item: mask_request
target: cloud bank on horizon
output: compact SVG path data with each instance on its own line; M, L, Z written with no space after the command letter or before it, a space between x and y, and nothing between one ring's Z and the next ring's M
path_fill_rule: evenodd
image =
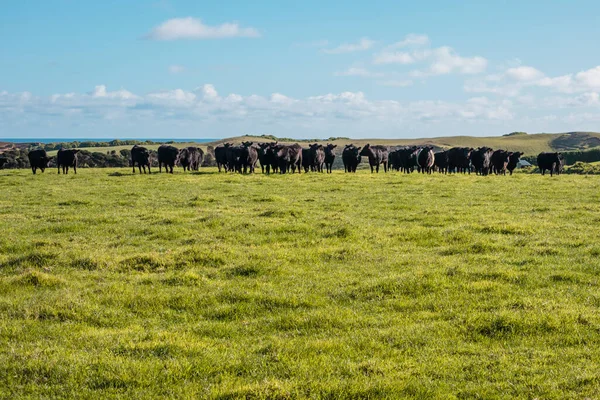
M581 52L581 57L549 64L532 39L532 44L508 41L497 47L454 37L455 43L447 42L437 27L433 33L422 31L403 32L394 26L382 30L380 26L361 24L360 34L345 37L327 28L327 13L314 21L310 41L284 23L274 24L249 13L247 24L207 11L210 17L164 16L187 8L184 0L164 10L153 10L153 18L140 17L134 27L107 33L123 40L106 46L85 46L80 55L59 55L25 38L7 44L6 27L0 29L0 45L5 45L7 58L15 62L0 65L0 137L215 137L265 133L290 137L424 137L458 135L498 135L512 131L549 132L580 130L600 130L600 65L582 49L564 48L565 53ZM70 42L70 46L95 43L99 39L73 27L81 42ZM37 54L37 61L18 68L28 54ZM55 28L48 32L69 32L70 27ZM78 65L77 73L70 73L72 65ZM547 52L557 55L557 45ZM530 52L531 59L521 60Z

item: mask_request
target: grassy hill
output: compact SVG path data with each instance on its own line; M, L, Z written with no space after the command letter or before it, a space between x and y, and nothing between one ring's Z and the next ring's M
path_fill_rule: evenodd
M334 143L341 147L350 143L361 146L367 143L394 146L430 145L440 149L444 149L457 146L464 147L477 147L486 146L496 149L507 149L513 151L520 151L530 156L546 151L584 150L600 146L600 133L588 132L571 132L567 133L555 133L523 134L487 137L457 136L415 139L342 139L318 141L322 143ZM204 149L208 146L215 146L226 142L237 143L244 141L254 141L259 142L272 140L272 139L259 136L240 136L207 143L194 144L190 143L175 143L174 146L181 147L192 145L198 146ZM82 149L94 152L109 152L115 150L128 149L132 146L118 146L114 147L91 147ZM317 141L305 140L279 139L283 143L291 143L296 142L313 143ZM159 144L145 146L151 149L157 149ZM55 151L48 154L54 155Z
M127 169L82 169L78 175L59 176L52 170L35 176L24 170L0 171L0 215L3 233L0 242L0 398L353 398L596 398L600 384L600 322L600 224L599 181L591 177L564 175L553 178L527 174L499 177L345 173L272 176L219 174L209 168L197 173L134 175Z

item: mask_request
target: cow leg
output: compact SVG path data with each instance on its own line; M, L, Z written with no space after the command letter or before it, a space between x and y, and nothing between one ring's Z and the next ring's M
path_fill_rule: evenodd
M32 167L32 171L35 176L36 173L36 168L34 167Z
M58 174L60 174L61 168L60 164L58 167Z

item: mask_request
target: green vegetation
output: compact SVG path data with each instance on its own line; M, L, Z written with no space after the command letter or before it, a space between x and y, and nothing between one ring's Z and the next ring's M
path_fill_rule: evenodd
M600 390L600 291L599 282L600 260L600 182L593 176L563 175L552 178L528 174L500 177L382 174L356 173L249 176L217 174L213 168L196 174L131 175L130 169L82 169L78 175L58 176L53 170L34 176L26 170L0 170L0 398L139 398L166 397L189 398L596 398Z

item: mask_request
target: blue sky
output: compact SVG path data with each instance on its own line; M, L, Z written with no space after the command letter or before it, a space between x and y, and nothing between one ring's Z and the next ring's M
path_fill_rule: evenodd
M0 28L0 137L157 138L225 137L248 133L298 137L424 137L456 135L498 135L513 131L548 132L600 129L600 53L598 49L600 3L591 1L434 1L408 2L375 0L368 2L326 1L280 2L158 0L102 1L49 0L8 1L1 3Z

